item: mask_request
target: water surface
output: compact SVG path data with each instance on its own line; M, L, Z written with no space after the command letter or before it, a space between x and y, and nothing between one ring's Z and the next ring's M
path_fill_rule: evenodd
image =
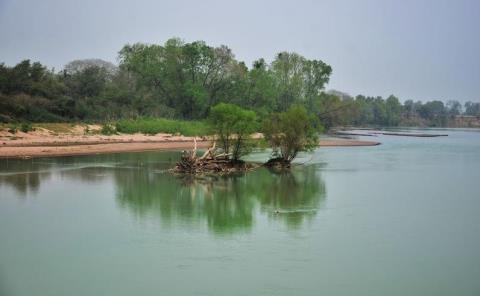
M366 147L322 148L311 154L303 155L291 172L278 173L264 169L229 177L179 178L165 172L178 159L179 152L156 152L0 161L0 295L476 295L480 295L480 173L480 132L476 130L435 130L430 132L448 133L449 137L419 138L379 136L380 146ZM266 153L256 153L250 159L263 159Z

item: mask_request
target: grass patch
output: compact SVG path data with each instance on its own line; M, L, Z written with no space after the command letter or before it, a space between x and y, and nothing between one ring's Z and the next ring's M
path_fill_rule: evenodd
M31 131L35 131L35 129L30 122L22 122L20 123L6 124L1 124L0 126L0 130L5 130L10 133L12 134L16 134L19 131L23 131L21 132L27 133Z
M202 136L210 134L207 124L201 121L188 121L172 120L160 118L142 118L134 120L121 120L116 123L116 129L118 132L130 134L136 133L153 134L161 133L176 134L180 134L186 136Z

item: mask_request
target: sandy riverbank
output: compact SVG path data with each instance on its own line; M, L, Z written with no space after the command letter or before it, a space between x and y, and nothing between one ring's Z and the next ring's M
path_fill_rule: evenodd
M74 126L71 129L62 131L53 131L46 128L36 128L36 130L28 133L18 132L14 134L10 133L5 129L0 131L0 158L21 158L55 156L81 155L105 153L134 152L158 150L179 150L192 148L193 144L193 137L165 134L150 135L136 134L131 135L125 134L107 136L96 134L84 134L84 127ZM336 138L320 139L319 146L331 147L346 146L371 146L378 145L378 142ZM206 139L201 138L197 138L197 143L199 148L205 148L210 146L210 142ZM91 126L90 130L98 129L98 126Z

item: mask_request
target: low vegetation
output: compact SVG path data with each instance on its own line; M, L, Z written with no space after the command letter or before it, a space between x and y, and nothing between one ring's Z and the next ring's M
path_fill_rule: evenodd
M125 119L117 121L115 125L116 132L131 134L135 133L154 134L162 133L177 134L187 136L203 136L209 134L209 129L206 123L202 121L192 121L172 120L160 118L140 118L136 119Z
M118 133L116 128L114 124L112 123L105 123L102 127L100 131L101 134L104 135L113 135ZM89 131L84 130L84 134L85 133ZM87 127L88 129L88 126Z

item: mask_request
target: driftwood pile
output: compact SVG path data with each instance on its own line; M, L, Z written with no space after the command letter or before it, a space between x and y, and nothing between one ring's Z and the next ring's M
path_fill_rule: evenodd
M210 173L225 174L253 169L255 166L251 164L240 161L235 162L230 159L230 154L224 153L218 153L215 143L200 156L197 155L197 143L195 138L194 140L194 148L190 151L183 151L180 161L175 166L172 170L174 173L191 174L197 174Z

